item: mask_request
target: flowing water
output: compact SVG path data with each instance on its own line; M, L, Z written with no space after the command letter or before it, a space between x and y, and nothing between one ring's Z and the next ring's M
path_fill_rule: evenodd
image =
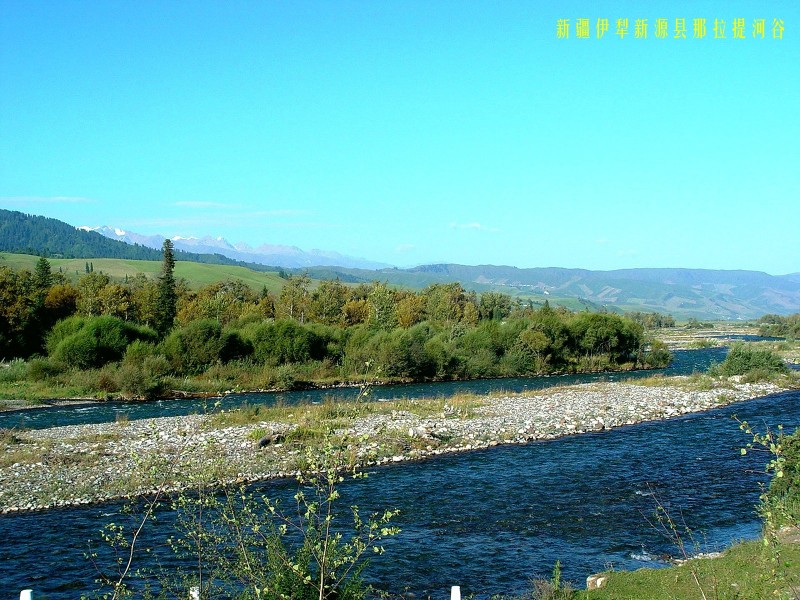
M78 406L60 406L0 412L0 428L38 429L65 425L113 422L121 415L126 415L129 420L168 416L176 416L239 407L243 404L294 404L308 402L322 402L329 398L339 401L354 400L359 393L359 389L350 387L273 393L254 393L232 394L223 397L204 400L190 399L173 399L149 402L108 402L87 404ZM727 352L727 348L711 348L699 350L680 350L673 352L674 360L668 368L651 371L641 371L618 373L604 373L539 377L446 382L372 387L370 397L373 401L421 397L448 397L462 393L484 394L494 391L522 392L526 390L602 380L610 381L649 376L659 373L666 375L682 375L705 371L713 362L722 362Z
M341 507L358 504L362 512L398 507L401 533L387 542L385 555L375 558L365 573L367 580L381 589L418 598L447 598L451 584L482 598L494 593L523 592L533 576L547 577L557 559L563 566L563 577L581 586L586 576L609 567L624 569L663 565L667 556L678 556L678 549L651 525L658 504L665 506L681 528L688 527L694 532L684 540L691 551L718 550L737 540L755 537L761 530L755 510L766 456L753 453L741 457L739 450L748 440L731 416L737 415L761 430L780 423L790 429L800 425L800 392L787 392L695 415L525 445L506 446L373 469L367 479L343 484ZM85 558L90 537L96 540L102 524L123 519L119 502L102 505L0 517L0 596L14 598L23 588L32 588L52 599L72 599L95 588L98 567L108 572L114 556L100 544L97 566ZM163 545L171 530L169 513L147 527L146 542L156 550L137 559L137 567L153 566L156 556L172 571L180 564ZM260 483L255 489L272 497L290 498L296 486L290 481Z

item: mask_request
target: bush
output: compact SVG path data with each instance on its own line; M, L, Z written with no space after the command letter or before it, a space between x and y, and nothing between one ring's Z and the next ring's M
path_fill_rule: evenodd
M5 383L12 383L25 379L27 372L27 366L24 360L20 359L15 359L8 363L0 363L0 382Z
M474 378L493 377L499 375L498 362L509 348L511 344L506 345L502 330L506 327L499 321L484 321L477 327L467 332L454 341L454 350L462 369L460 376Z
M429 343L438 330L428 322L412 325L409 329L398 328L391 331L371 329L366 327L357 327L347 342L345 368L350 370L351 376L360 374L368 361L373 372L392 378L421 380L439 375L438 355L429 353Z
M755 376L759 379L768 378L774 375L785 373L789 370L780 356L768 349L760 349L741 343L733 346L723 362L713 367L713 373L726 376L748 375L748 379L756 380Z
M253 351L253 347L249 340L244 339L237 331L224 331L221 336L221 341L220 358L222 362L226 363L231 361L244 359L252 355Z
M125 396L146 399L151 399L158 396L163 388L163 383L160 375L152 371L147 368L147 360L141 366L128 362L124 362L118 372L117 377L119 388Z
M79 333L77 333L60 342L53 353L52 357L67 364L80 368L88 368L94 366L99 366L101 359L96 340L91 336Z
M796 313L785 317L777 315L766 315L762 317L758 321L760 325L759 331L759 335L764 336L785 337L789 339L800 339L800 313Z
M26 378L35 381L41 381L60 374L66 369L65 364L46 358L34 358L27 361Z
M790 494L796 497L800 496L800 429L797 429L793 434L781 437L780 442L781 450L781 454L784 460L782 467L782 477L773 477L770 483L769 490L769 496L781 496Z
M458 358L454 354L452 344L449 340L446 333L439 333L425 343L425 352L432 362L432 366L435 377L440 378L451 377L461 369L461 365Z
M65 339L79 332L85 326L88 318L79 316L72 316L56 323L47 337L46 343L46 347L49 354L53 354L57 346Z
M363 516L357 506L350 506L351 527L344 526L346 510L341 508L339 486L348 478L365 478L353 465L347 444L323 438L320 451L308 447L299 458L301 467L297 474L298 488L293 501L286 506L265 496L258 497L242 488L238 493L227 487L220 490L212 480L198 479L191 493L179 493L173 498L172 507L175 513L175 534L169 538L169 545L178 556L198 566L197 572L165 569L153 576L145 570L136 571L137 579L162 590L158 597L187 598L190 587L199 587L200 598L216 598L318 600L364 600L370 593L361 576L371 556L383 553L382 541L400 532L391 522L399 512L390 509ZM133 553L136 548L138 531L110 522L102 534L115 552ZM133 597L134 591L127 581L134 571L128 567L117 576L100 580L108 592L103 597ZM294 435L302 439L320 439L325 433L306 428ZM153 517L154 500L144 518L136 527L140 529L146 520Z
M51 357L68 365L80 368L98 367L121 358L129 344L136 340L152 341L156 339L156 333L151 329L133 324L112 316L102 316L98 317L71 317L56 324L47 339L47 347Z
M210 319L205 319L192 322L181 328L172 331L162 344L162 350L176 372L187 374L199 374L218 362L226 362L249 354L250 346L241 338L237 332L223 332L220 322Z
M134 364L142 364L146 358L155 354L156 352L156 348L155 344L138 340L134 340L126 349L123 361Z
M319 360L324 359L326 342L303 325L290 320L280 320L257 327L253 333L252 343L254 356L257 361L265 364L276 365L291 363L299 363L314 359Z
M648 350L644 352L643 362L645 367L650 368L663 368L668 366L672 360L672 355L667 346L662 340L652 340Z
M607 354L611 364L618 364L632 361L633 357L641 345L643 334L642 326L618 315L597 313L579 313L572 318L569 324L569 328L571 340L570 345L576 358L580 356L589 356L601 354Z
M297 380L297 374L295 368L291 365L285 364L278 367L275 374L275 386L282 390L291 390L296 386Z

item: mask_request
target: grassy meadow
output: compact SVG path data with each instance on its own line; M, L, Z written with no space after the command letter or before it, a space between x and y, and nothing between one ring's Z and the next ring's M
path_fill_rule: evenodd
M203 286L226 280L240 280L258 292L265 287L273 294L278 294L282 288L285 280L278 276L278 272L259 272L245 267L177 261L175 267L175 276L186 280L190 289L198 289ZM95 271L102 272L115 279L123 279L127 276L133 277L141 273L153 278L160 274L162 266L161 261L146 261L119 259L70 259L48 258L53 272L63 272L67 278L74 282L85 273L86 263L91 263ZM0 253L0 265L4 265L16 270L24 269L33 272L39 257L31 255Z

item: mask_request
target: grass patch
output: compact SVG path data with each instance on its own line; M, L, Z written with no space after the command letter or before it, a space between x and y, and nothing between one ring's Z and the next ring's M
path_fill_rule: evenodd
M121 440L121 435L116 432L108 432L104 433L93 433L73 438L69 438L68 443L75 444L79 443L96 444L100 444L108 442L117 441Z
M306 445L319 442L330 436L332 432L330 428L323 427L319 425L301 425L287 432L285 438L287 443L298 443Z
M31 444L17 438L16 441L6 444L0 444L0 468L10 467L16 464L23 465L28 465L43 462L53 455L52 450L53 444L48 442L36 444Z
M716 380L712 377L704 373L695 372L688 376L679 376L669 377L659 374L644 378L632 378L625 380L625 383L632 385L648 387L674 387L686 391L708 391L722 387L729 387L727 382Z
M800 545L781 543L775 548L766 547L761 540L740 543L731 548L718 558L692 560L682 565L660 569L642 569L630 572L608 572L608 582L603 589L582 592L574 597L595 600L649 599L654 600L696 599L702 597L701 588L706 598L718 598L743 599L796 597L791 591L800 591Z
M20 444L22 440L19 438L19 433L16 429L12 428L0 428L0 448L6 448L4 447Z
M756 350L774 353L788 363L800 364L800 340L783 340L781 341L773 341L747 342L749 346Z
M724 345L722 341L718 339L704 338L696 339L690 341L687 345L687 349L705 349L717 347Z
M469 418L475 415L475 409L486 404L486 399L473 395L459 395L451 398L425 399L404 399L386 402L338 402L329 400L320 404L280 405L269 406L263 405L244 405L240 408L221 412L211 415L207 422L207 426L212 428L241 427L266 422L275 422L302 427L319 428L323 423L328 430L345 427L359 418L377 414L384 415L399 412L408 412L420 418Z
M262 405L253 405L243 404L240 408L231 410L224 410L209 417L207 425L212 428L240 427L254 424L264 422L276 421L283 422L287 421L293 417L293 413L299 412L299 407L287 407L283 405L270 406Z
M472 394L461 394L447 398L428 399L420 400L415 399L409 400L402 400L387 404L393 405L391 410L404 410L422 418L430 418L437 417L470 419L476 415L476 409L492 402L484 396L479 396ZM501 394L505 397L509 394Z

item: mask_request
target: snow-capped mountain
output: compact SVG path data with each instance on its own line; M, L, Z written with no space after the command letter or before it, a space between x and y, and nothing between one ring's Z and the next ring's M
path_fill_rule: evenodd
M316 266L335 266L351 268L378 269L392 266L356 257L346 256L334 251L326 251L314 249L306 251L294 246L264 244L254 248L243 242L232 244L222 237L207 236L200 238L193 237L171 236L175 249L204 254L219 254L237 260L287 268L298 268ZM77 229L97 232L106 237L132 244L137 244L159 250L167 236L159 235L148 236L108 226L92 227L82 226Z

